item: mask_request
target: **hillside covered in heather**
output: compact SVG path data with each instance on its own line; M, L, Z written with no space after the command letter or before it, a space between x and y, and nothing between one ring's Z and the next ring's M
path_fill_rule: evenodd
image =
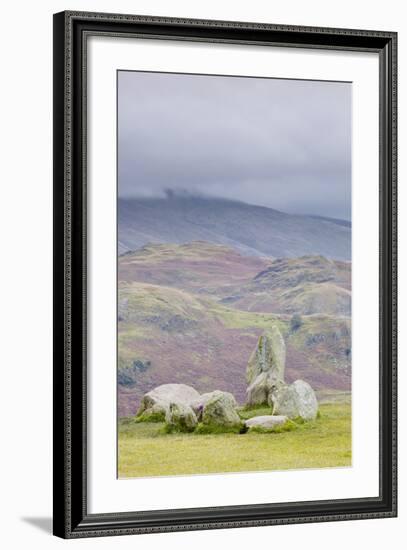
M119 417L135 414L143 393L163 383L182 383L192 385L201 393L218 389L232 392L240 403L244 403L246 388L245 372L248 359L260 334L275 322L280 329L287 345L286 377L288 382L301 378L309 382L322 398L349 391L351 386L351 263L342 259L347 254L339 254L339 260L321 254L285 255L280 258L263 254L250 254L238 247L199 239L184 243L163 243L147 244L118 256L118 351ZM351 234L348 226L326 221L331 226L343 227Z

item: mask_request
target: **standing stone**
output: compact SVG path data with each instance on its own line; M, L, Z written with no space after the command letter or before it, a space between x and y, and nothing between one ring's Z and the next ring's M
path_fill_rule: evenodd
M298 380L290 385L281 385L273 390L270 394L269 399L269 403L273 408L273 415L285 415L290 419L300 417L304 420L315 420L318 410L318 404L315 393L309 384L302 380Z
M172 432L192 432L195 428L198 422L195 414L191 407L187 405L179 403L170 403L170 404L166 413L165 419L167 431Z
M247 405L251 406L262 405L267 405L270 393L275 384L281 383L284 379L285 361L286 352L284 340L277 326L273 325L270 330L262 334L259 339L256 347L249 360L247 368L247 379L249 385L247 391Z
M247 368L247 380L249 385L253 383L256 378L262 373L266 372L270 374L270 377L275 379L284 380L285 360L286 356L285 343L280 331L276 325L273 325L270 330L266 331L260 336L256 347L249 360Z

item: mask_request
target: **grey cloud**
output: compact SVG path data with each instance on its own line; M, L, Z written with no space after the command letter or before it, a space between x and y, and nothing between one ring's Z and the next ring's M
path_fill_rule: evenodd
M119 73L118 122L119 196L162 196L167 188L234 199L275 208L289 212L308 213L350 219L351 203L351 84L344 83L133 72Z

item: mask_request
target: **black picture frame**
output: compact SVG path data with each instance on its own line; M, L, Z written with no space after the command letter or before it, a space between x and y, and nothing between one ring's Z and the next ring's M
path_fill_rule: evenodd
M396 245L397 109L396 68L397 34L393 32L290 26L250 23L66 11L54 15L54 394L54 535L65 538L88 537L187 530L242 527L280 524L394 517L397 513L397 402L396 390L397 254ZM127 36L134 35L164 39L314 48L340 50L378 52L380 61L380 133L379 156L380 189L380 298L380 414L380 495L376 498L357 498L338 500L149 511L125 513L89 514L87 510L87 442L86 299L87 295L86 200L86 41L89 36L101 33L112 36Z

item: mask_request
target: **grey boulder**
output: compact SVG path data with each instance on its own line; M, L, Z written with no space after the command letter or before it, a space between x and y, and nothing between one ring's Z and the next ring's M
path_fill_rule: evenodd
M202 420L203 411L205 407L208 402L217 398L218 397L222 397L223 402L234 409L238 407L235 397L231 393L218 390L210 392L200 395L198 399L194 400L191 404L191 406L197 417L199 421Z
M215 391L212 396L208 399L203 407L202 414L202 423L205 425L217 426L230 428L242 425L241 419L237 413L236 408L235 400L230 398L231 395L226 392Z
M172 432L192 432L195 428L198 422L195 414L193 410L189 405L178 403L170 403L166 412L165 419L167 431Z
M138 411L136 416L148 416L152 414L152 412L163 415L164 417L169 407L170 403L176 403L188 405L201 396L193 387L183 384L163 384L146 393L143 397Z
M318 403L315 393L310 385L306 382L302 380L296 380L293 384L289 385L284 384L277 387L270 394L269 399L269 403L273 408L273 415L285 415L290 419L300 417L304 420L314 420L318 412Z

